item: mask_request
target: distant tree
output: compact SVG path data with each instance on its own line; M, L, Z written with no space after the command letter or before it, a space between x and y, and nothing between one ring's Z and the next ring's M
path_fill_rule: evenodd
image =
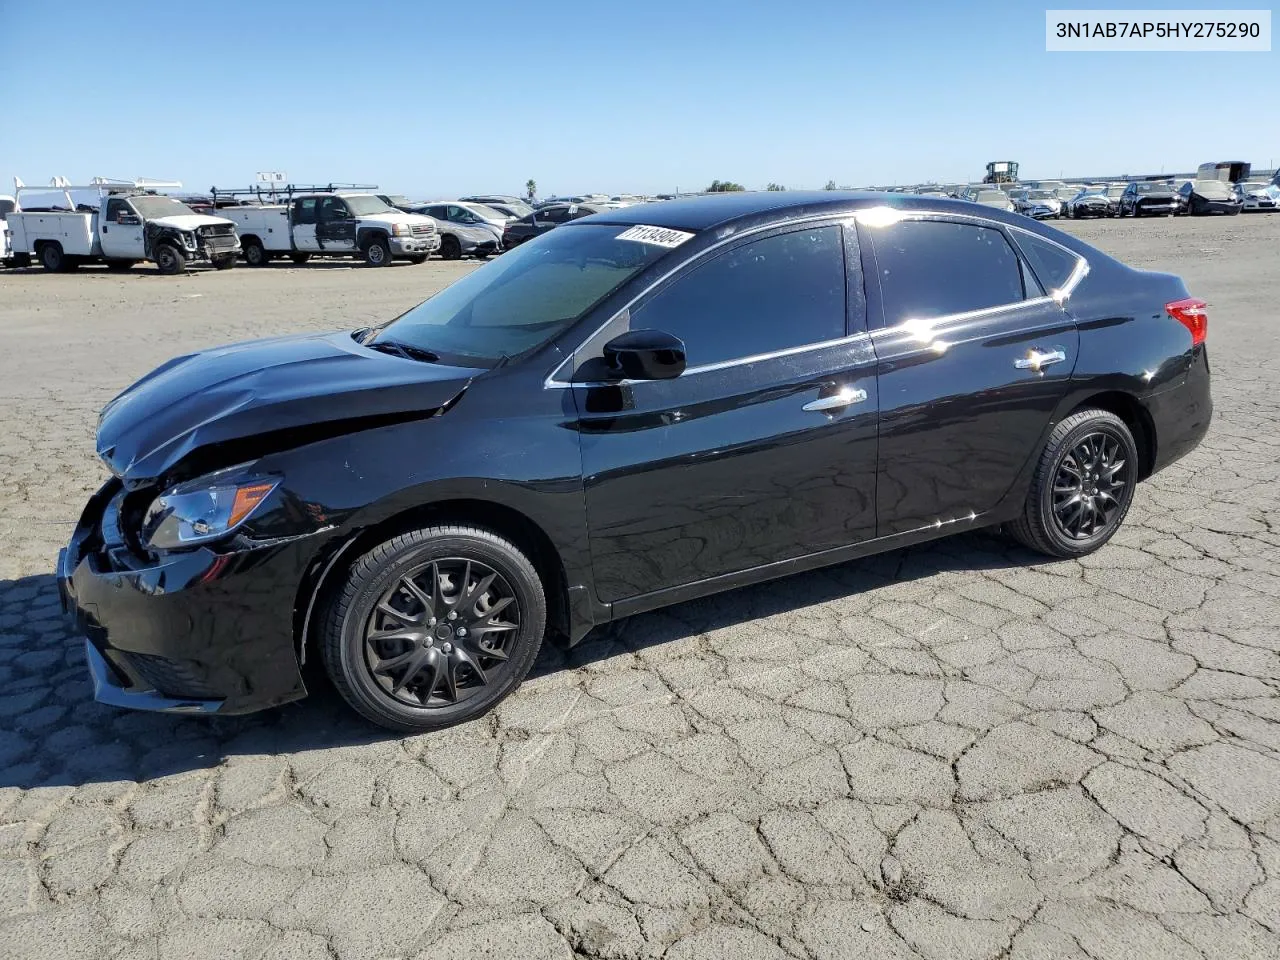
M767 185L766 190L772 192L781 192L786 191L787 188L783 185L771 182Z
M532 200L536 193L537 185L535 180L529 179L526 183L525 187L528 199Z
M824 189L828 191L832 191L837 189L836 181L832 179L826 182Z
M746 188L740 184L729 181L721 181L717 179L708 187L706 192L736 192L745 191Z

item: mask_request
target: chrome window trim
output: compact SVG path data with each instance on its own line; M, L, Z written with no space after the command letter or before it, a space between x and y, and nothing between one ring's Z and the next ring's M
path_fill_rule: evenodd
M1057 302L1052 296L1042 296L990 307L944 315L929 319L932 329L936 331L940 327L952 325L967 321L1031 306L1043 305ZM911 319L890 327L881 327L871 332L872 340L911 333Z
M649 381L619 380L574 382L556 379L564 367L572 363L580 350L639 301L678 272L735 241L783 226L812 224L825 221L847 227L858 225L858 214L870 208L863 207L853 211L825 214L766 224L729 235L709 246L692 258L673 267L645 287L578 343L544 380L543 389L567 389L575 387L622 386ZM1064 287L1049 295L936 318L935 323L953 324L985 315L1052 302L1061 307L1070 294L1089 271L1088 262L1081 255L1053 240L1018 226L1010 225L969 213L933 210L902 211L898 220L930 220L967 222L980 226L1023 233L1054 245L1078 260L1077 265ZM866 339L872 340L903 332L903 324L859 332L842 338L788 348L757 355L686 368L678 378L735 367ZM1015 247L1015 255L1025 263L1026 257L1020 248ZM871 231L877 227L867 225Z

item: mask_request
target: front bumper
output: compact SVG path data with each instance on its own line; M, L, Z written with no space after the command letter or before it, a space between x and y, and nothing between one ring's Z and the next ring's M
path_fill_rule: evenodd
M1171 214L1181 209L1181 202L1173 200L1171 201L1145 202L1138 203L1135 209L1142 214Z
M202 548L150 559L134 555L114 533L122 494L119 482L112 480L90 499L68 546L59 555L57 575L62 604L86 639L86 654L97 700L110 705L167 712L232 714L250 712L306 696L294 646L294 597L310 558L306 540L222 552Z
M439 234L422 237L394 237L390 239L391 252L395 256L428 255L435 252L440 246Z

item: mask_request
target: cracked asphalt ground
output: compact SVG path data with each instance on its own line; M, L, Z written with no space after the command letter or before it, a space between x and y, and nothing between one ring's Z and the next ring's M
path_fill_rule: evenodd
M80 651L59 614L51 564L86 496L103 478L91 444L97 408L120 388L175 352L256 335L357 325L395 313L470 267L443 264L375 270L326 265L186 276L0 274L0 958L560 958L564 957L980 959L1280 958L1280 367L1275 305L1280 299L1280 216L1075 223L1069 227L1133 264L1179 272L1209 302L1216 419L1200 450L1141 487L1126 525L1110 546L1081 562L1047 562L991 534L966 535L638 617L568 653L548 649L529 681L490 718L440 734L399 739L356 722L331 692L257 717L202 720L120 712L91 703Z

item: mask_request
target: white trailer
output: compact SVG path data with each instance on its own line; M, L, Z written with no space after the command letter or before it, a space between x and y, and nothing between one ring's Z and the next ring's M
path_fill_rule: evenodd
M17 209L5 218L11 245L11 259L17 266L29 266L34 258L50 271L67 271L85 263L104 262L111 269L126 269L143 260L155 262L162 273L181 273L189 262L210 262L217 270L233 267L240 248L234 224L228 219L197 214L180 201L155 191L182 186L176 181L94 179L89 185L76 186L61 178L55 178L48 187L29 187L15 179ZM24 195L53 193L59 202L51 206L24 205ZM97 203L77 204L74 193L90 193Z

